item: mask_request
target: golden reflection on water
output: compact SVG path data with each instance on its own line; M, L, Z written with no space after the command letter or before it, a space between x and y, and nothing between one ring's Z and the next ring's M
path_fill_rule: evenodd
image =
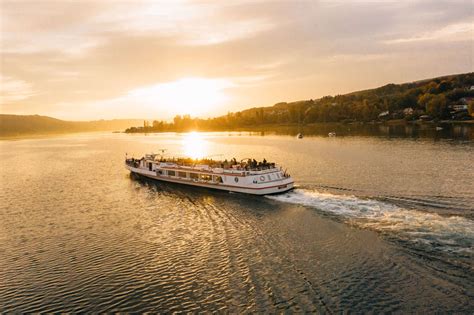
M183 151L186 156L195 159L200 159L208 156L209 143L205 139L203 134L196 132L192 132L185 134L182 140Z

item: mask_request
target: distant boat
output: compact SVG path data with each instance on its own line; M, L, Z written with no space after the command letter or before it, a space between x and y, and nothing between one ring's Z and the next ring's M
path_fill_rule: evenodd
M275 163L269 163L265 161L258 163L249 159L238 162L234 159L232 162L224 161L215 161L207 159L199 160L194 160L190 158L170 159L157 158L158 154L148 154L140 159L126 158L125 163L125 167L133 173L153 179L161 181L228 191L257 195L264 195L282 193L291 190L294 186L294 182L291 176L280 167L276 166Z
M302 139L303 138L303 134L302 133L298 133L296 137L298 138L296 139Z
M330 137L336 137L336 133L334 132L329 132L328 135Z
M441 127L436 127L436 131L439 131L444 129Z

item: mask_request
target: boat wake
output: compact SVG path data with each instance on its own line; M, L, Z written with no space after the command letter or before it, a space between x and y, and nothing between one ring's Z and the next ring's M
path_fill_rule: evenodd
M311 207L323 212L341 219L346 222L362 228L366 228L391 235L396 235L397 239L448 252L464 255L474 254L474 221L460 216L442 216L438 214L403 208L389 203L373 199L368 199L347 195L338 195L310 190L298 189L285 194L266 197L274 200Z

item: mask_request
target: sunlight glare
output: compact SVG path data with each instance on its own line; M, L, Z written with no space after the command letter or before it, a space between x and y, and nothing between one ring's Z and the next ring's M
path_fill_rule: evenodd
M179 80L174 81L141 88L135 90L130 93L131 97L136 100L140 100L142 104L146 104L151 109L164 106L169 108L169 110L177 114L189 114L193 116L202 116L211 115L216 106L223 105L228 100L228 96L224 92L225 89L234 86L229 80L223 79L184 78Z
M197 132L192 132L184 135L182 142L183 150L185 156L195 159L200 159L206 157L208 154L208 142L205 140L203 135Z

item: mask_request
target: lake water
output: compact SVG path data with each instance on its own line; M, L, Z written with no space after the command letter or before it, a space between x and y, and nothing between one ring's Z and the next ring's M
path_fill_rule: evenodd
M455 312L472 313L474 309L474 142L470 139L382 137L308 137L298 140L293 136L242 132L139 135L95 133L0 142L0 312L139 312L216 310L226 312L277 311L362 312ZM267 159L283 165L294 178L298 188L289 193L266 197L249 196L152 182L131 176L122 166L126 154L137 157L166 147L168 155L206 156Z

